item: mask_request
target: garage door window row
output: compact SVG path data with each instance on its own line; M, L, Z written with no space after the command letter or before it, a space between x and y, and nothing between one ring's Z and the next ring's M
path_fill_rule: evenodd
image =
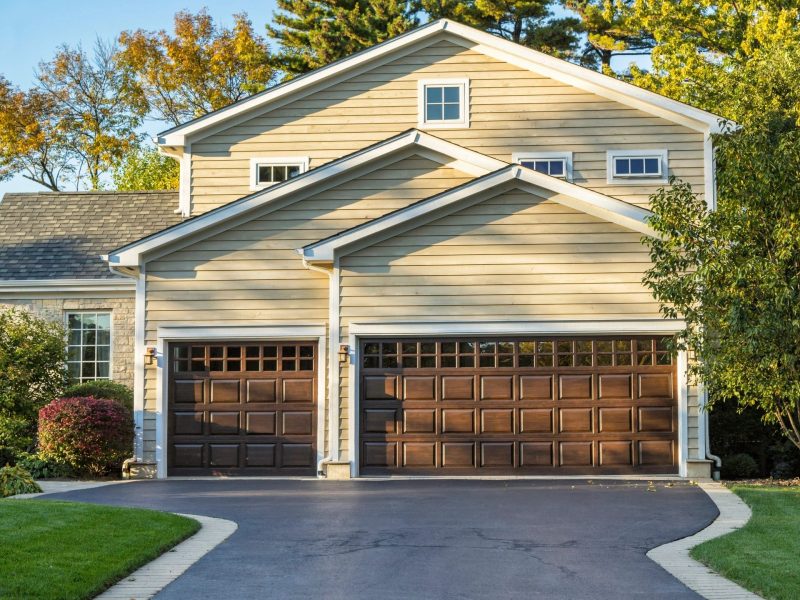
M173 346L173 368L175 373L196 372L269 372L314 371L314 345L275 344L215 345L181 344Z
M553 339L493 340L451 340L438 342L418 341L366 342L363 346L362 366L367 369L486 368L511 368L596 367L672 365L673 357L669 347L669 338L652 338L648 339L625 339L565 340Z

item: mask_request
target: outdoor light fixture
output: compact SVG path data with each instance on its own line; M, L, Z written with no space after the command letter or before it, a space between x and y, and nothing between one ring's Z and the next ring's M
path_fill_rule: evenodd
M346 363L348 359L349 351L349 346L345 344L340 344L338 354L340 363Z

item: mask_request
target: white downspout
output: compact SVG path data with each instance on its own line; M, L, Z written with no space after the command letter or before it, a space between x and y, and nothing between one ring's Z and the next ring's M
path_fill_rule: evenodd
M706 388L704 386L702 395L701 416L703 422L704 436L704 450L705 458L714 461L715 467L712 472L712 477L716 480L720 480L720 471L722 462L720 457L711 453L710 442L710 423L708 411L706 409L708 398L708 393Z

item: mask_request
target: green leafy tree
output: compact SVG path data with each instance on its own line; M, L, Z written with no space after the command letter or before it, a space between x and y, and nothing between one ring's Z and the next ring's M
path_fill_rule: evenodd
M0 309L0 451L11 454L32 449L36 428L37 410L54 399L63 389L66 382L66 372L64 362L66 350L64 329L60 324L38 317L23 309L17 308Z
M800 108L800 46L777 44L771 48L762 46L753 58L723 76L716 89L719 105L739 119L740 127L717 139L718 193L717 209L711 212L687 183L677 182L652 197L653 227L662 237L648 240L653 265L644 279L662 305L665 317L686 319L681 345L695 353L699 360L692 368L692 374L707 384L712 405L727 398L735 399L741 407L755 407L769 422L777 424L792 443L800 448Z
M586 66L599 67L605 72L612 74L611 61L614 56L640 56L648 54L655 45L655 41L648 28L644 27L636 17L633 0L564 0L564 6L579 15L581 27L586 36L581 50L578 54L578 61Z
M174 35L163 31L125 31L119 37L120 51L115 60L122 72L127 74L130 92L144 99L149 112L157 118L177 125L190 119L198 117L263 90L274 81L275 73L270 63L269 49L263 37L255 34L251 22L245 13L234 15L234 26L230 29L217 26L206 10L194 14L184 11L175 14Z
M179 165L177 161L167 156L160 154L157 149L152 147L142 146L127 154L116 167L113 173L113 187L118 190L130 191L149 190L171 190L179 188Z
M273 16L273 24L266 27L269 35L280 44L280 52L275 58L275 64L289 77L304 73L350 55L412 29L418 23L411 2L395 0L277 0L278 9Z

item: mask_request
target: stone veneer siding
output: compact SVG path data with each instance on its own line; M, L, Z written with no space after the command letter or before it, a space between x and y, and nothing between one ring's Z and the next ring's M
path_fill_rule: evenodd
M112 363L111 375L113 380L133 388L134 380L134 323L135 317L134 296L126 298L122 297L108 298L90 298L86 299L70 298L0 299L0 306L21 306L26 307L36 314L52 320L64 323L65 312L86 310L110 311L112 315Z

